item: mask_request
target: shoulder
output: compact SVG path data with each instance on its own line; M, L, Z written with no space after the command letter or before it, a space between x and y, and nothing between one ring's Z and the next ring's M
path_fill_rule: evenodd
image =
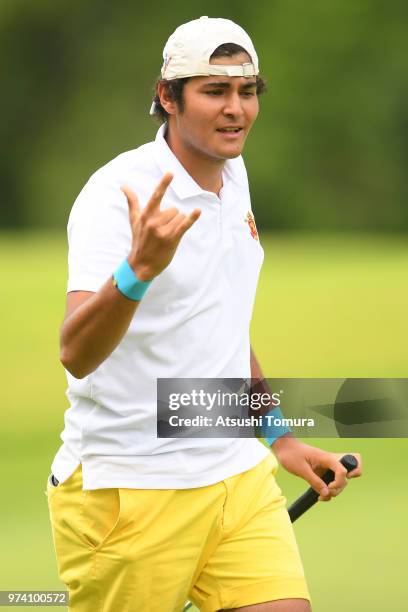
M122 185L129 179L133 179L135 175L140 176L147 176L155 170L154 151L154 142L149 142L135 149L124 152L119 155L94 172L89 179L87 185L101 185L115 187Z
M74 202L69 219L69 225L77 217L100 214L108 208L118 208L127 210L126 200L120 188L125 184L135 191L138 195L144 193L144 189L151 190L151 185L155 185L159 181L160 175L154 157L154 143L150 142L135 149L124 152L105 164L91 175Z

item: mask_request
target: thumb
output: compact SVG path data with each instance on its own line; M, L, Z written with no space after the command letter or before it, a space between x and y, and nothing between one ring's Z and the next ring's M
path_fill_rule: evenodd
M305 472L304 477L314 490L322 496L326 496L330 494L328 487L324 481L313 471L308 463Z
M127 186L122 186L121 191L123 192L127 199L129 210L129 218L132 228L136 224L138 220L140 215L140 211L139 202L137 197L134 191Z

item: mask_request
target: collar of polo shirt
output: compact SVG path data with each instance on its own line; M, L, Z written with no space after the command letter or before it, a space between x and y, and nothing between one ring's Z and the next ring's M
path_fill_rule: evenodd
M155 158L156 162L163 174L170 171L174 177L171 183L171 187L176 193L177 197L183 199L211 193L202 189L194 180L186 170L171 150L165 139L165 135L168 123L164 123L158 130L155 140ZM226 160L224 166L222 175L224 184L226 179L233 175L238 182L241 180L241 177L236 176L232 167L230 160ZM216 197L215 194L211 194Z

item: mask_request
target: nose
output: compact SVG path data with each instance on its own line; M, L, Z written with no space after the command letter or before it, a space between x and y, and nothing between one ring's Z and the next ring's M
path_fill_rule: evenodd
M238 92L231 92L227 97L225 107L224 105L223 113L226 115L236 117L243 115L242 101L240 96Z

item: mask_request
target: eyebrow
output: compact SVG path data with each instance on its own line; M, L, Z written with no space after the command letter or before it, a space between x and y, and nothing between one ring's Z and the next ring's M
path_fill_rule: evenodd
M204 87L221 88L226 89L230 87L232 85L228 82L211 82L209 83L204 83L203 86ZM251 82L243 84L241 88L244 89L250 89L254 87L257 85L256 81L251 81Z

